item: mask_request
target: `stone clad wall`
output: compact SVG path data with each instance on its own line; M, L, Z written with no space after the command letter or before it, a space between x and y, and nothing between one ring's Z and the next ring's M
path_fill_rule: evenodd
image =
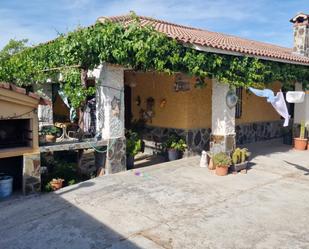
M259 122L243 124L236 125L236 143L240 145L243 144L252 143L254 142L267 140L281 137L282 136L283 120L279 120L277 121L263 122Z
M170 134L176 134L181 137L185 140L188 146L188 150L185 156L189 156L199 154L203 150L208 150L209 145L209 141L211 130L210 128L194 129L184 130L186 129L167 128L155 127L147 126L144 131L144 140L156 142L154 146L156 151L161 151L160 144L167 139Z
M25 154L23 157L23 193L26 194L38 193L41 189L41 182L40 161L40 153L35 153L31 154Z
M191 156L195 155L200 154L202 150L208 150L211 133L211 128L193 129L188 130L182 129L169 128L155 127L147 126L144 131L144 135L143 138L148 141L153 141L153 151L157 153L161 151L160 144L166 140L170 134L176 134L183 138L186 142L188 146L188 150L185 156ZM236 144L240 145L273 139L282 137L283 120L276 121L264 122L259 122L243 124L236 125Z

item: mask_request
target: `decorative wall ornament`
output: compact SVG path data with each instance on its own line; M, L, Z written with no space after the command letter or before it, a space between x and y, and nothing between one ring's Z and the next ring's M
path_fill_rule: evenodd
M141 97L139 96L137 96L135 100L136 105L139 106L141 105Z
M235 107L238 101L238 98L235 91L231 89L227 92L226 98L226 102L227 106L231 109Z
M146 121L150 121L148 122L152 123L152 118L153 118L155 114L154 109L155 100L151 97L148 97L146 101L146 110L142 109L140 110L141 118Z
M181 91L188 91L192 88L190 88L190 84L188 78L186 78L183 74L179 73L177 74L176 74L175 78L175 82L174 89L176 92Z
M121 106L120 99L119 99L114 96L113 100L111 102L112 115L115 116L119 117L120 116L120 112Z
M160 108L164 108L165 107L167 102L166 99L162 99L160 103Z

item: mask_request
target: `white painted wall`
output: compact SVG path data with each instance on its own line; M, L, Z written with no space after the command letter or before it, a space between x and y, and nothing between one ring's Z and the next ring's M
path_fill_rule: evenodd
M304 102L302 103L295 104L294 111L294 123L299 124L303 121L305 121L306 124L309 124L309 94L307 94L306 93ZM298 82L295 86L295 90L298 91L302 91L302 85L299 83Z
M53 106L51 105L38 105L38 116L39 126L40 128L43 126L49 125L53 125ZM52 84L50 83L44 83L46 84L42 84L39 88L35 83L33 86L34 92L38 92L40 95L49 100L52 101Z
M124 73L124 69L125 68L108 64L103 64L96 69L90 74L96 78L96 109L97 121L96 125L97 129L97 132L101 132L103 139L119 138L124 136ZM120 110L119 115L115 115L115 112L112 111L112 102L114 98L120 101Z
M230 109L226 104L226 95L229 90L229 86L226 84L219 83L216 79L213 79L212 86L212 134L215 135L230 135L235 134L235 108Z

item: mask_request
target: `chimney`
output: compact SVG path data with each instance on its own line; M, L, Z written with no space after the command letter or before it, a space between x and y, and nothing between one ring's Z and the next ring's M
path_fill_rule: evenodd
M294 43L293 52L300 55L307 56L309 57L309 14L299 13L289 21L295 25L293 25L294 31Z

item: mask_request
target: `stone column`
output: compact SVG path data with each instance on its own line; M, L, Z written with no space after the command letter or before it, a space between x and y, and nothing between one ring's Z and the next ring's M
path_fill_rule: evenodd
M124 120L124 68L122 67L108 64L104 64L97 69L95 69L92 73L95 77L97 81L96 86L96 107L97 121L96 125L97 129L97 133L100 133L102 138L108 141L107 152L105 167L105 173L108 174L126 170L126 160L125 145L126 143L124 129L125 129Z
M235 108L229 108L226 103L226 96L229 90L229 86L227 84L223 84L219 83L216 79L213 79L212 84L212 134L210 140L210 149L213 153L217 153L222 151L228 153L232 151L235 147Z
M41 191L41 183L40 162L40 153L30 153L28 154L24 154L23 157L23 192L24 194L28 194L37 193Z

